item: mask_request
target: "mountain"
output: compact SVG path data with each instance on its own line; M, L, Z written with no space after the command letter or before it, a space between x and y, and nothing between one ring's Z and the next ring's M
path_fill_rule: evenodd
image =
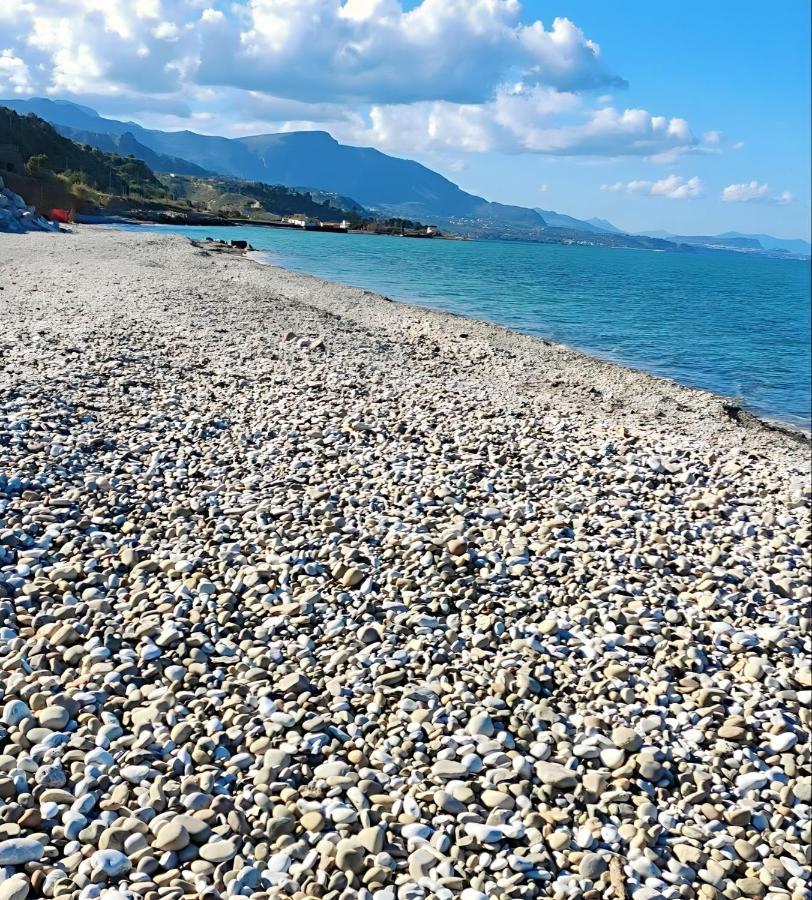
M340 198L336 195L294 190L287 187L211 176L203 178L173 173L160 176L175 200L189 201L194 208L218 215L228 214L234 218L240 217L260 221L298 214L326 221L348 219L357 224L367 216L366 211L350 198ZM342 200L346 201L346 206L341 205Z
M368 209L425 221L462 224L473 221L502 224L513 227L542 228L545 220L533 210L491 202L462 190L454 183L417 162L389 156L375 149L342 145L326 132L295 132L230 139L187 131L168 132L143 128L135 123L103 118L91 109L67 102L35 98L30 100L0 100L2 104L22 113L32 112L50 121L69 137L81 134L80 140L107 142L102 136L130 134L134 140L155 153L185 160L208 171L233 178L277 184L293 187L305 184L317 186L321 191L350 196Z
M606 219L592 217L586 220L585 221L602 231L615 234L627 234L623 230L618 228Z
M121 195L136 191L144 197L164 198L167 194L166 189L142 160L111 154L96 148L84 147L61 135L52 125L40 118L28 115L22 116L0 105L0 144L11 144L16 146L22 159L26 164L26 171L15 173L20 178L35 179L43 183L53 181L58 173L63 176L63 189L69 184L80 185L102 192Z
M802 239L782 239L764 234L748 234L737 232L728 232L717 235L677 235L663 230L636 232L638 236L654 237L683 244L711 249L724 249L745 252L765 253L777 256L784 254L809 257L812 253L812 244Z
M559 228L574 229L590 233L602 233L611 231L612 230L595 224L593 220L581 220L568 215L549 210L539 208L534 209L544 220L549 227Z
M638 236L643 236L661 239L670 239L674 237L674 235L664 230L651 230L647 231L635 232L634 234Z
M757 241L764 249L782 251L803 255L812 255L812 244L808 241L800 239L782 239L764 234L746 234L735 232L727 232L718 236L721 238L743 238Z
M143 161L155 172L168 173L205 177L214 174L207 170L179 157L157 153L138 141L130 131L119 134L103 134L59 125L58 130L65 136L78 143L87 145L122 156L132 156Z

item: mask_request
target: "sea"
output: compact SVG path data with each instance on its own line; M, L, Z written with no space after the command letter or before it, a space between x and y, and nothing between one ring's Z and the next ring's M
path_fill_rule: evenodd
M257 251L256 260L382 293L396 300L465 315L565 344L595 356L724 396L760 417L808 430L812 427L811 268L808 260L770 258L734 253L689 252L674 253L509 241L465 241L313 232L251 226L219 227L121 226L142 231L176 232L199 239L246 239Z

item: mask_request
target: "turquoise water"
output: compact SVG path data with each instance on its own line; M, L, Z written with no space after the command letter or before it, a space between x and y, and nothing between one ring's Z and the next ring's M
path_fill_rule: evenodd
M810 428L810 262L722 254L677 254L512 242L461 242L317 233L255 227L206 227L134 226L138 229L169 230L200 238L246 239L270 261L291 269L377 291L398 299L491 321L732 398L758 415Z

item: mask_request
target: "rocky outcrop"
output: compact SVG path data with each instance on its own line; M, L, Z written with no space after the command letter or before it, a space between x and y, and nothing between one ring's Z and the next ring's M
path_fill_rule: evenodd
M1 177L0 180L0 232L20 233L28 231L58 231L58 225L49 221L38 214L33 206L27 205L22 197L6 187Z

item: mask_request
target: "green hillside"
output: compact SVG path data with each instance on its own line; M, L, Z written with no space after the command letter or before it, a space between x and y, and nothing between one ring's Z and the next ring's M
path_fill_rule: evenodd
M340 208L335 199L321 193L320 199L315 199L310 192L294 190L283 186L216 177L201 178L182 175L165 175L160 178L172 198L188 201L194 208L222 215L259 220L267 220L297 214L304 214L324 221L346 219L356 225L365 219L365 211L351 200L351 208Z
M86 145L80 145L62 136L48 123L32 114L22 116L5 107L0 107L0 144L15 145L26 164L27 174L33 178L46 179L58 176L76 185L83 185L97 192L122 196L133 195L147 199L162 199L167 197L167 190L145 163L135 158L111 154Z

